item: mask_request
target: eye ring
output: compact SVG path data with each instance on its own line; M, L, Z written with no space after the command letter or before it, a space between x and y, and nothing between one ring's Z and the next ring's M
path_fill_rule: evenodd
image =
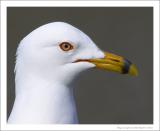
M68 51L73 49L73 45L68 42L63 42L58 46L64 51Z

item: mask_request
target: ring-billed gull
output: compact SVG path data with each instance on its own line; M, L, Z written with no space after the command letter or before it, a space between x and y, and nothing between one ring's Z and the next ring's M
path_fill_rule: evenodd
M15 70L16 75L15 79L16 89L16 96L13 108L9 118L8 123L15 123L19 124L22 123L31 123L35 124L40 123L54 124L58 123L63 124L71 124L78 123L78 121L75 103L73 95L73 88L68 86L79 72L83 71L87 69L95 67L100 69L112 71L117 72L124 74L137 75L137 69L132 63L120 56L116 55L106 52L101 51L91 39L84 33L75 27L69 24L62 22L54 22L42 26L36 29L29 34L21 41L17 50L17 56Z

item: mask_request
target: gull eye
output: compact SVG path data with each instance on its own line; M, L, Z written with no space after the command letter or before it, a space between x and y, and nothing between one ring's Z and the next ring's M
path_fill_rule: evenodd
M63 42L59 45L60 47L63 51L68 51L73 49L73 45L68 42Z

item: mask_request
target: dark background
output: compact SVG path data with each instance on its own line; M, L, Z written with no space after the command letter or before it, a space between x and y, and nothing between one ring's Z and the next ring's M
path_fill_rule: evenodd
M75 81L75 96L80 124L153 124L153 8L151 7L73 7L45 7L37 7L33 8L27 7L9 7L7 10L7 90L7 116L9 116L14 100L14 89L15 91L14 77L15 55L18 44L20 40L33 30L38 27L49 22L60 21L68 22L88 34L101 49L107 51L121 55L127 58L137 65L139 72L138 77L132 77L127 75L123 75L110 72L106 72L99 70L92 69L85 72Z

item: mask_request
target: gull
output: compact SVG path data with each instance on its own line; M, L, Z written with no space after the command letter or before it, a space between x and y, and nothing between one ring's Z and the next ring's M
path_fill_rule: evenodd
M136 66L126 59L120 56L107 52L100 50L90 37L77 28L67 23L63 22L53 22L41 26L30 33L24 38L21 41L17 49L16 55L15 76L15 87L16 85L15 93L16 95L13 107L7 123L14 124L75 124L79 123L76 109L73 91L73 86L72 88L71 83L77 75L81 72L90 68L98 68L103 70L117 72L123 74L128 74L134 76L138 74Z

